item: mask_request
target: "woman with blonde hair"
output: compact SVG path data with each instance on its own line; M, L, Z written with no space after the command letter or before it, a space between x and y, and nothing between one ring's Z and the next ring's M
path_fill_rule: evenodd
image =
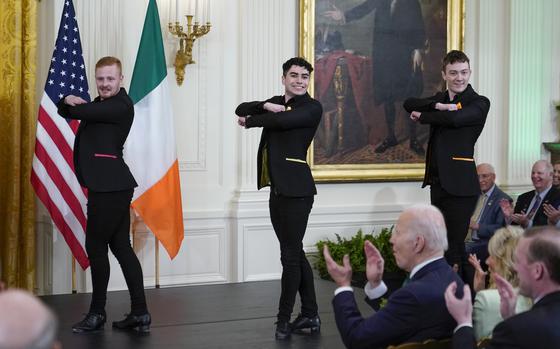
M475 269L474 285L474 289L476 293L473 310L473 323L475 335L478 340L486 337L490 337L495 326L503 320L500 313L500 297L496 288L493 277L490 277L490 286L485 290L485 283L487 273L482 270L480 262L472 253L469 257L469 261ZM508 226L497 230L489 241L488 246L489 257L485 261L488 266L488 271L492 274L498 274L503 277L517 289L519 281L514 266L513 258L515 249L524 229L517 226ZM526 297L518 296L516 308L516 313L518 313L529 310L532 305L531 301Z

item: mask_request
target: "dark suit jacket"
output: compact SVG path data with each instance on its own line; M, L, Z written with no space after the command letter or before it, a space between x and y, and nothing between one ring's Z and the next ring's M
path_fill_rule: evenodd
M533 226L542 226L548 224L548 218L545 214L542 204L547 203L552 205L556 207L560 204L560 191L553 186L552 186L542 202L540 206L536 212L533 218ZM520 212L528 213L530 206L532 200L535 195L535 190L531 190L531 191L521 194L518 198L514 209L514 213L522 213Z
M336 322L343 341L347 348L376 348L410 342L421 342L428 339L442 339L451 337L456 323L447 311L444 298L444 291L452 281L456 281L459 289L463 290L463 283L443 258L430 263L420 269L408 283L400 289L391 294L386 305L371 316L365 319L361 315L357 307L353 292L342 292L334 297L333 302Z
M490 102L486 97L478 95L469 84L465 91L455 98L452 103L461 103L462 109L455 111L439 111L435 109L435 103L446 103L447 91L440 92L429 98L409 98L403 104L407 112L417 111L422 113L419 120L422 124L430 124L430 130L423 187L431 183L434 174L430 174L431 156L435 157L438 173L434 175L439 178L442 188L452 195L459 196L466 196L479 195L480 188L476 171L476 166L473 158L474 146L484 126L490 106Z
M560 292L554 292L544 297L534 305L531 310L516 315L498 324L494 329L490 344L485 348L492 349L555 349L560 348ZM476 348L476 342L474 336L472 327L461 327L453 336L453 349Z
M492 193L488 199L479 221L479 228L477 231L477 237L482 241L488 241L493 235L496 230L506 225L505 219L499 203L502 199L506 199L512 203L512 200L510 196L505 193L496 185Z
M246 120L246 128L259 127L263 128L258 151L258 189L271 184L278 195L294 197L312 196L316 194L315 184L309 167L306 161L307 151L318 127L322 114L322 105L307 94L291 98L286 104L284 96L275 96L264 102L248 102L240 104L235 111L238 116L249 116ZM262 107L267 102L286 106L287 111L276 113L269 112Z
M65 118L81 120L75 139L74 148L74 162L75 172L80 184L91 190L101 192L121 191L134 188L138 185L123 159L123 147L133 122L134 112L133 103L123 87L118 94L105 100L96 99L92 102L73 107L65 104L63 98L58 104L58 113Z

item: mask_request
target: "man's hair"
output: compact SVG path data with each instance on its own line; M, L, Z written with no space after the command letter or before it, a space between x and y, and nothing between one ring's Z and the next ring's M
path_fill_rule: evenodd
M560 286L560 231L558 228L551 226L540 226L525 230L523 237L530 239L529 243L527 259L529 263L542 262L545 266L550 276L551 280Z
M489 241L488 246L489 255L494 259L495 267L493 271L502 276L515 287L517 287L519 282L514 266L514 252L518 243L519 239L523 233L523 229L518 226L507 226L497 230ZM496 288L492 277L490 283L491 288Z
M292 66L299 66L305 68L310 74L313 70L313 68L311 64L303 58L299 57L293 57L285 62L282 66L283 72L283 76L286 76L287 73Z
M412 216L408 227L409 231L417 235L422 235L425 240L427 249L434 251L445 251L448 247L447 232L443 216L440 210L436 206L425 204L417 204L419 205L414 205L404 211Z
M494 167L491 164L487 163L482 163L477 166L477 169L481 167L484 167L488 169L491 174L496 174L495 171Z
M0 312L0 348L14 348L12 347L31 349L47 349L52 348L56 340L58 321L56 317L50 309L40 300L29 292L17 289L10 289L0 293L0 302L3 313Z
M549 161L545 160L538 160L532 165L535 166L538 164L543 164L547 172L551 173L552 174L554 170L553 167L553 166Z
M122 74L122 66L121 62L118 58L111 56L105 56L107 57L103 57L96 62L95 69L96 69L107 66L117 65L118 69Z
M442 61L442 71L445 72L446 70L446 66L458 62L464 63L465 62L469 64L470 67L470 61L466 54L464 52L457 50L453 50L448 52Z

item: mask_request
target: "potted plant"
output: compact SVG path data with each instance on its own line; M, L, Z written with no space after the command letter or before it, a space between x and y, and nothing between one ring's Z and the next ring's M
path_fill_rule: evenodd
M322 253L324 245L327 245L334 260L341 264L344 255L348 254L352 270L352 285L356 287L363 287L367 281L365 274L366 259L364 251L364 243L367 239L374 244L384 259L384 272L383 279L389 289L388 294L401 287L406 276L405 272L398 268L392 252L392 247L389 241L390 239L393 227L384 227L379 234L374 235L373 232L369 234L363 234L361 228L355 235L350 238L343 238L336 234L336 241L328 240L330 239L317 241L316 246L319 252L314 265L322 279L331 280L327 270L325 260Z

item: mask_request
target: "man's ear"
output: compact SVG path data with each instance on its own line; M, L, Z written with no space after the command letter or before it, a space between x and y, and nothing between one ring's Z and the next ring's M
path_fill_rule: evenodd
M532 267L532 275L535 281L536 280L542 280L545 276L547 273L546 266L541 262L535 262Z
M419 253L423 251L425 247L425 240L424 236L421 235L417 235L415 239L414 251L417 253Z

